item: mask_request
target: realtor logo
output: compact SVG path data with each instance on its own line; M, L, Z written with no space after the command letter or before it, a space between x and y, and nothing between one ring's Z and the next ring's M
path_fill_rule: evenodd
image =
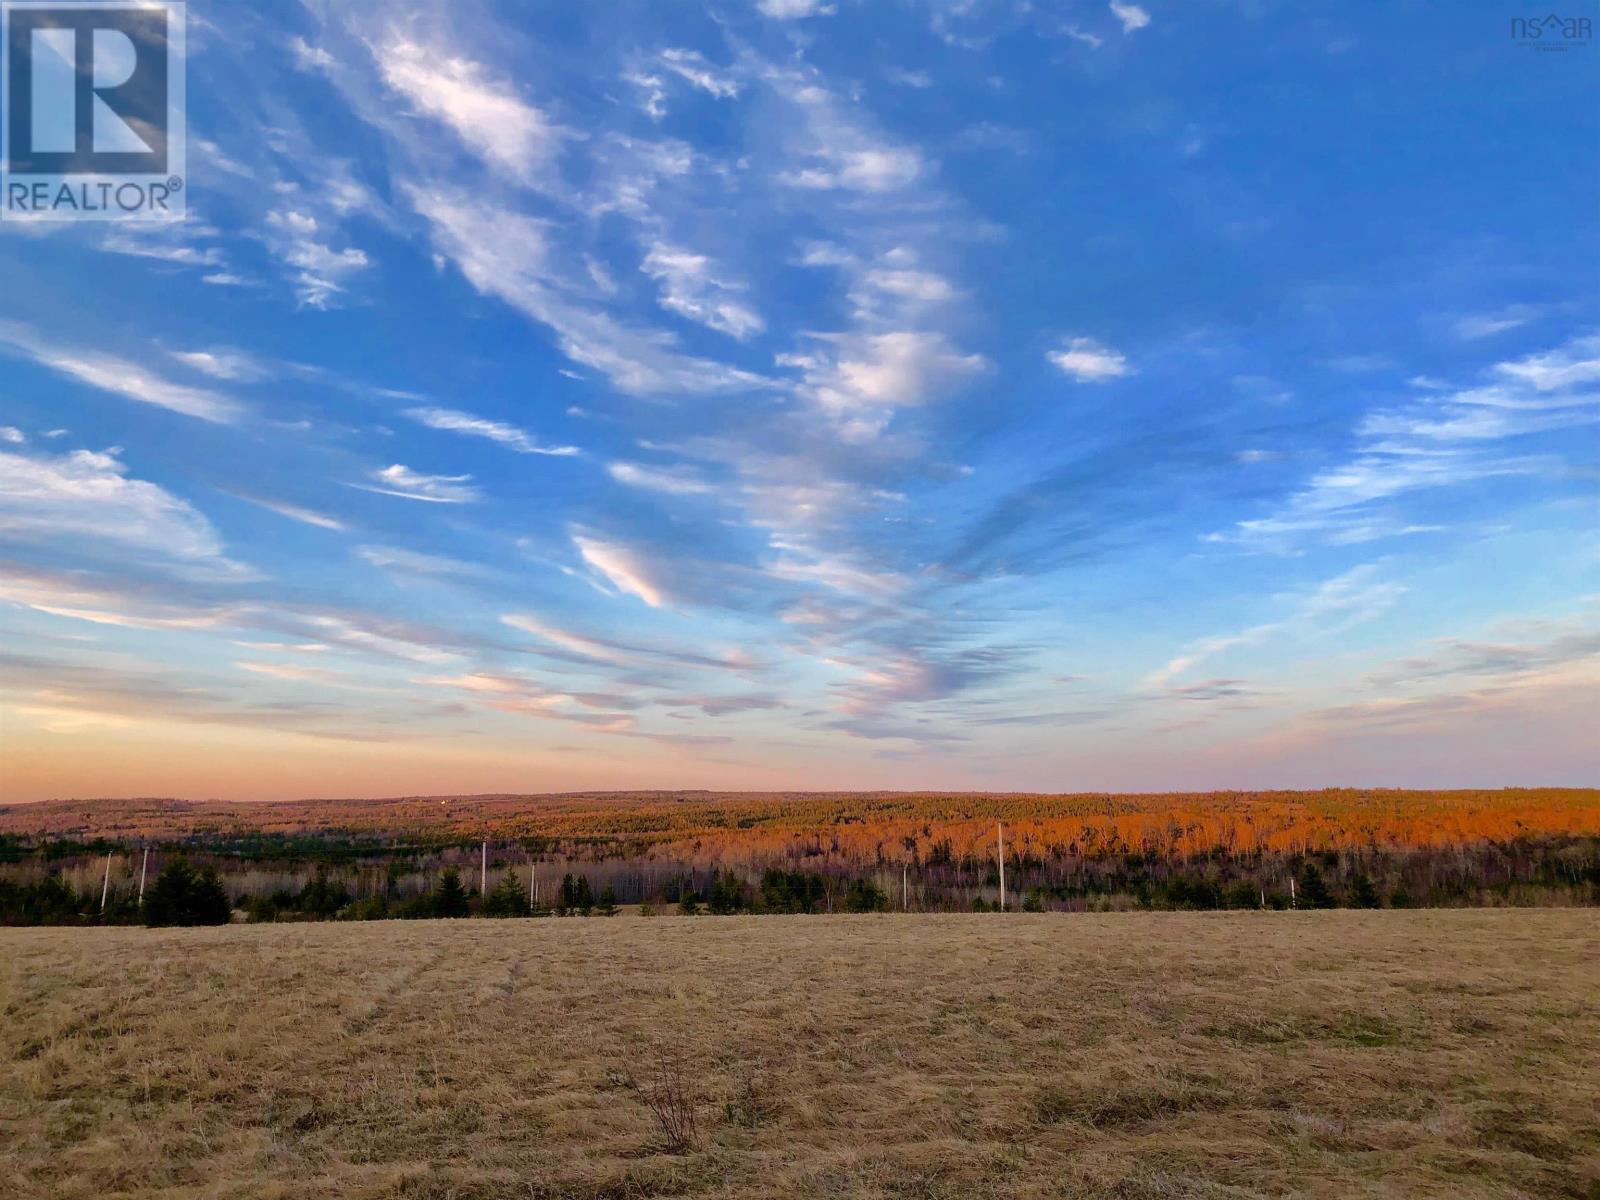
M0 219L179 219L185 212L185 5L135 0L69 3L34 0L0 1L0 138Z

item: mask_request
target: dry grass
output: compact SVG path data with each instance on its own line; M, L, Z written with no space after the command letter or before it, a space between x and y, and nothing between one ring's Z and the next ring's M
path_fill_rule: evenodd
M271 926L156 932L122 929L0 930L0 1192L9 1197L409 1197L415 1200L657 1197L1450 1197L1600 1197L1600 922L1593 911L643 919ZM698 1123L694 1148L670 1147L627 1078L653 1089L658 1063L672 1063Z

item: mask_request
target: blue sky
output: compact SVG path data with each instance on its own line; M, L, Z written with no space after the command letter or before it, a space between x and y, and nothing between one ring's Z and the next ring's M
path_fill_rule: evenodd
M1050 3L737 0L704 4L534 5L466 3L189 4L189 218L179 225L0 225L0 527L4 797L139 793L247 797L646 786L1095 789L1594 782L1591 701L1600 649L1595 400L1600 396L1600 133L1592 46L1544 54L1509 39L1520 4Z

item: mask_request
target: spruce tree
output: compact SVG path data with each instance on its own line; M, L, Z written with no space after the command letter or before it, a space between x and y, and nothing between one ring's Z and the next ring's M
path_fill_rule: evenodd
M433 915L442 918L461 918L469 915L469 900L456 869L448 868L441 875L439 886L433 897Z
M512 871L508 870L504 876L491 890L485 901L484 914L493 917L518 917L528 915L528 898L520 883Z

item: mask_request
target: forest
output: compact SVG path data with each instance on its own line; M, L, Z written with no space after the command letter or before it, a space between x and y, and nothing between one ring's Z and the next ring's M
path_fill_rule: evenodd
M0 924L144 924L611 915L626 908L645 915L812 914L846 912L1097 911L1594 905L1600 902L1600 792L1510 789L1475 793L1356 792L1224 794L1207 797L802 796L787 798L690 794L431 801L408 801L246 806L240 820L223 820L215 807L136 802L14 807L0 816ZM171 896L197 897L193 915Z

